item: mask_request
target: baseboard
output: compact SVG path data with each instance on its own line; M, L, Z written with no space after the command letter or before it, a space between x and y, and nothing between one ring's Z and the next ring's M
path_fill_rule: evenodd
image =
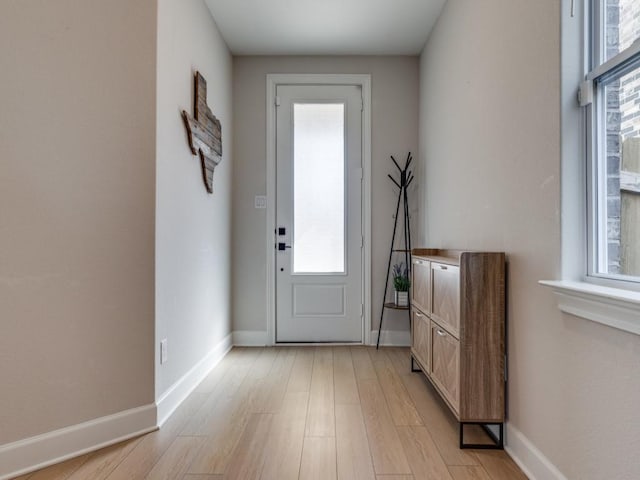
M156 403L124 411L4 445L0 445L0 480L7 480L128 439L153 431L163 424L173 412L217 364L232 347L232 337L230 333L200 361L159 398Z
M568 480L549 459L540 451L535 446L526 436L511 424L507 422L506 427L506 442L505 449L511 457L527 476L531 480Z
M233 345L241 347L261 347L269 344L266 331L233 331ZM390 346L405 347L410 346L410 331L383 331L382 337L379 345ZM373 330L370 337L372 346L376 344L378 332L377 330Z
M382 335L380 339L380 345L385 346L403 347L407 347L411 345L410 333L408 330L404 331L388 330L382 330ZM378 337L378 331L372 329L370 339L372 345L376 345Z
M150 404L141 407L135 408L53 431L8 444L0 446L0 480L5 480L49 466L83 454L92 451L147 433L156 429L156 405Z
M157 416L158 426L161 427L173 412L200 383L228 352L233 346L231 333L221 341L201 360L159 397L156 402L157 408Z
M250 347L258 347L265 346L269 343L268 340L266 331L233 331L233 346Z

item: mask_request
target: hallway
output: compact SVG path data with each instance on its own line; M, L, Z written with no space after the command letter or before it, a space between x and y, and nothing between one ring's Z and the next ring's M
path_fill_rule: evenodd
M108 480L155 479L200 480L240 479L399 480L517 480L526 478L504 451L458 450L458 427L452 415L422 375L410 372L408 348L386 348L379 351L366 347L276 347L272 348L234 348L174 413L159 431L106 448L19 478L23 480ZM465 440L483 442L484 433L469 429Z

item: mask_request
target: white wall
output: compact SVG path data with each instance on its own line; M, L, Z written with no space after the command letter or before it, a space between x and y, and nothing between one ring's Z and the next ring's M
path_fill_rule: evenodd
M0 101L0 318L0 477L154 427L156 400L226 339L230 341L232 114L232 59L203 0L78 1L10 0L0 3ZM223 124L224 158L215 175L213 196L206 193L198 159L190 154L180 109L193 109L193 72L198 68L208 80L210 105ZM169 340L169 362L158 365L158 339Z
M555 477L539 460L545 457L569 479L595 480L604 478L631 479L640 478L638 411L640 396L640 337L560 313L551 292L537 284L538 280L559 278L561 269L560 212L560 9L557 1L489 1L458 0L447 3L421 57L420 104L420 158L424 165L421 235L425 245L506 251L509 259L508 307L509 382L508 387L509 434L507 443L531 471L539 473L538 479Z
M266 194L266 74L271 73L346 73L371 74L372 82L372 328L376 329L378 323L392 229L397 191L387 176L388 172L398 174L389 157L404 160L408 151L417 152L418 92L418 57L235 57L234 62L234 129L236 162L234 168L234 245L233 310L235 331L266 332L266 211L254 209L254 196ZM385 318L385 329L407 331L409 322L406 314L391 312Z
M0 285L0 445L153 402L155 130L156 1L8 0L0 2Z
M231 241L232 141L232 58L203 0L158 0L158 52L156 244L156 399L165 392L231 333ZM180 112L183 108L193 115L193 72L200 71L207 81L209 105L222 124L223 158L214 175L214 194L207 194L203 181L199 158L191 154ZM167 338L169 362L159 365L159 341Z

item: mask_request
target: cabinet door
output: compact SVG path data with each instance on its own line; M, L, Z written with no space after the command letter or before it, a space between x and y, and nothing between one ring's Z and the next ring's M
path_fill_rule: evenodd
M431 262L432 284L432 317L447 330L457 338L459 338L459 267Z
M419 258L414 258L412 261L412 302L420 311L427 313L431 312L431 300L430 296L431 292L431 282L430 261Z
M460 356L459 341L436 323L432 321L431 326L432 366L431 375L433 380L453 407L456 412L459 412L459 394L460 374L459 370L460 360Z
M430 350L431 352L430 337L431 331L429 317L414 309L412 312L412 352L426 370L425 373L429 373L431 366L431 361Z

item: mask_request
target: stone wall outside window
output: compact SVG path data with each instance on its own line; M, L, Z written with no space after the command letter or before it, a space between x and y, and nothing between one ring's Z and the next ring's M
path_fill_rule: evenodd
M613 274L624 273L621 267L621 205L620 176L621 158L624 142L631 138L640 138L640 72L611 84L607 91L607 203L608 271ZM607 57L611 58L622 49L632 44L634 40L640 36L640 0L607 0L607 46Z

